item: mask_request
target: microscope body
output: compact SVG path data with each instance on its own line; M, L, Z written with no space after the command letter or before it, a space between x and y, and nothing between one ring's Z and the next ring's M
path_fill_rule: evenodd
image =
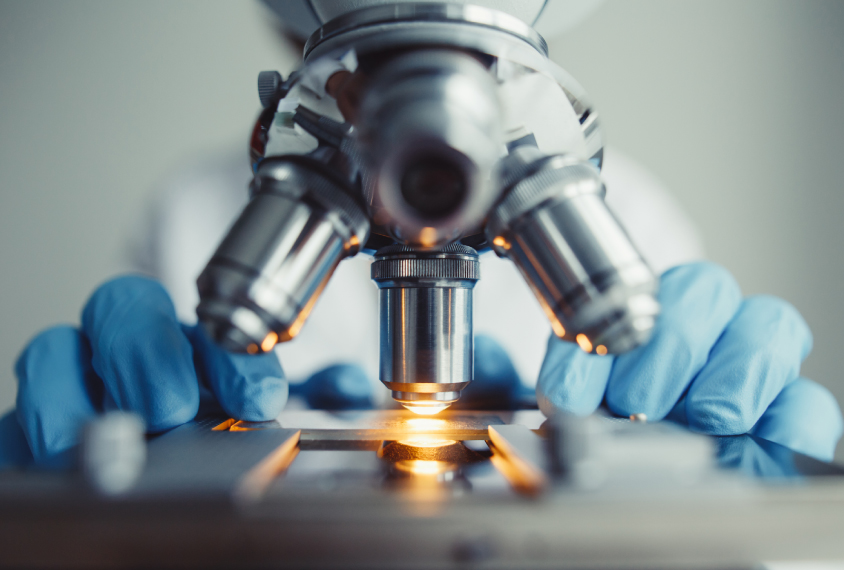
M362 251L374 256L371 273L381 295L381 379L398 402L419 413L435 413L456 401L472 377L472 289L480 277L478 255L489 250L512 260L535 294L557 335L596 355L622 353L647 341L659 310L655 277L607 207L600 175L603 146L597 115L579 85L548 59L544 40L529 26L512 15L472 5L409 2L374 6L340 14L312 34L305 47L304 65L285 80L275 71L259 75L259 94L264 107L250 139L253 168L252 198L197 281L201 297L197 315L213 339L229 350L258 353L296 336L339 262Z

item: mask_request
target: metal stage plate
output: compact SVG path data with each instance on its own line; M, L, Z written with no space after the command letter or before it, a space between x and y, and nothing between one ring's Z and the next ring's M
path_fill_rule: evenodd
M78 473L0 472L0 567L271 567L308 568L750 568L760 559L844 559L844 485L841 468L797 455L782 447L747 436L710 439L661 424L639 425L604 418L588 424L588 448L578 449L570 435L559 439L538 412L449 412L428 419L394 410L367 412L290 411L275 422L252 424L213 417L177 428L148 442L148 461L135 487L118 497L104 497L93 492ZM561 471L560 448L571 456Z

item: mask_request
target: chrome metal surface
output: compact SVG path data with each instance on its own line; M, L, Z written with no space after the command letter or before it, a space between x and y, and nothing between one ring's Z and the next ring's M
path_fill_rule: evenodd
M500 256L512 259L530 286L548 316L554 331L559 337L576 342L587 352L615 354L625 352L647 341L660 308L655 298L657 280L603 201L605 190L596 168L589 164L559 156L539 158L536 147L516 150L508 159L503 179L513 182L513 186L491 214L487 228L488 239Z
M493 412L446 414L441 418L414 418L400 411L371 412L365 420L314 411L299 411L281 416L291 429L213 430L224 418L188 424L149 441L150 459L138 484L127 497L105 498L88 492L74 473L39 470L5 471L0 478L0 534L4 538L0 567L54 567L377 568L751 568L760 560L838 560L844 556L844 481L842 468L792 453L784 447L749 436L715 438L722 470L704 467L690 472L686 454L692 449L655 426L612 419L586 454L599 460L589 480L600 485L584 490L575 480L555 485L532 501L516 495L511 485L532 466L542 468L542 430L535 436L518 416ZM504 439L509 465L495 466L484 441L488 425ZM382 440L355 441L360 431L380 427ZM244 502L243 491L257 486L258 492ZM647 465L655 479L640 477ZM462 426L477 435L466 441ZM309 426L318 428L304 441Z
M514 37L530 45L544 56L548 54L546 42L535 30L517 18L508 14L487 8L468 4L446 3L412 3L408 2L369 7L342 15L328 22L310 36L305 45L304 54L306 61L313 52L333 39L352 33L357 34L355 39L360 40L361 32L374 32L381 36L384 25L406 23L429 28L439 24L456 24L463 27L474 27L488 29Z
M440 411L458 399L461 391L473 379L472 290L479 277L477 253L464 245L453 244L440 251L424 252L405 246L390 246L378 251L372 267L372 276L380 288L381 348L380 379L392 392L393 398L410 409L421 413Z
M504 148L501 121L502 110L497 97L495 81L490 72L474 57L452 50L419 50L395 58L375 75L362 100L358 124L357 140L369 170L368 184L365 190L375 217L388 227L397 241L422 247L437 247L453 241L469 230L478 227L497 196L497 185L489 178Z
M298 333L322 290L339 262L344 258L355 254L368 237L369 222L360 206L333 181L302 163L282 158L262 162L255 180L257 192L228 233L197 282L201 299L197 311L200 320L211 338L228 350L253 353L270 351L276 342L290 340Z

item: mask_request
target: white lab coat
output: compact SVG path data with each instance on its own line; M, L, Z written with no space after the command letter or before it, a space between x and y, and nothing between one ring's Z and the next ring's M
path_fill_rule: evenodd
M158 278L171 294L179 317L186 322L194 322L198 296L195 281L228 229L246 203L251 172L246 152L231 152L189 164L165 178L131 246L134 269ZM369 278L370 258L362 253L341 263L298 337L275 349L291 382L299 382L320 369L336 363L359 363L376 384L378 380L379 334L377 287ZM623 154L607 148L603 176L607 186L607 202L655 272L660 273L672 266L703 257L700 237L687 215L653 175ZM474 312L474 333L490 335L499 341L507 350L524 382L534 386L546 347L551 327L534 297L510 261L497 258L492 252L481 255L481 278L475 289Z

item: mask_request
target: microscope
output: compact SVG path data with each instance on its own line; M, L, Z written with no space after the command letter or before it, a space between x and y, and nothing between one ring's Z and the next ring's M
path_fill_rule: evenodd
M250 148L254 178L250 186L251 198L199 278L198 318L212 339L228 350L256 354L296 337L340 261L360 253L374 256L370 275L380 290L380 379L398 403L419 414L435 414L455 402L473 377L472 289L480 278L479 256L490 250L511 261L533 291L557 336L597 355L624 353L647 341L659 310L656 278L606 205L601 177L603 143L597 115L578 83L548 59L545 40L516 15L469 4L335 2L336 16L312 34L304 47L304 65L285 79L277 72L262 72L257 81L263 109L252 131Z
M668 422L560 413L548 419L538 410L451 410L425 418L403 410L288 410L275 420L255 422L221 415L213 409L180 426L150 437L137 417L113 410L87 426L80 449L81 473L29 469L4 471L0 480L0 567L77 567L352 568L759 568L758 560L839 560L844 558L844 468L809 458L752 434L709 438ZM472 297L484 251L510 259L534 292L556 335L595 355L622 353L646 341L658 312L653 275L605 204L599 119L574 81L547 59L544 41L520 16L463 4L374 4L378 0L279 0L280 5L344 11L317 30L306 44L304 66L285 79L273 71L259 74L262 110L250 139L254 176L249 201L199 278L199 320L215 341L229 350L258 354L297 336L340 261L360 253L372 256L371 276L380 290L380 378L396 401L416 412L434 414L455 402L473 377ZM491 5L542 8L544 0L485 0Z

